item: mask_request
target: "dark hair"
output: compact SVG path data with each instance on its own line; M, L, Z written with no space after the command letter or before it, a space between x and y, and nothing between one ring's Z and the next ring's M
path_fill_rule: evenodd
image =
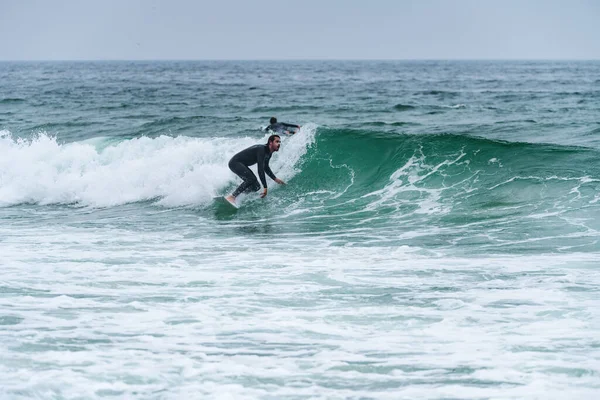
M275 134L273 135L271 135L268 139L267 145L268 145L274 141L276 139L274 138L279 138L280 140L280 136Z
M277 119L275 117L271 117L270 120L270 124L274 124L277 123Z

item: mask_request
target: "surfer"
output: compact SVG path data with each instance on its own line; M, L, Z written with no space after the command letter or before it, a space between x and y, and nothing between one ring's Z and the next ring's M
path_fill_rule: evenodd
M277 118L271 116L270 120L270 124L265 130L275 133L284 134L293 134L297 132L292 130L289 128L295 128L299 130L301 127L298 125L285 123L277 121Z
M274 134L269 137L266 145L261 144L252 146L241 151L232 157L228 165L231 171L240 177L243 181L235 191L230 195L225 197L227 201L235 205L235 199L239 194L260 190L260 185L256 177L248 167L258 163L258 174L263 187L263 192L259 197L264 198L267 194L267 185L265 177L265 173L278 184L285 184L282 180L277 178L270 169L269 162L273 152L278 151L281 145L281 139L279 135Z

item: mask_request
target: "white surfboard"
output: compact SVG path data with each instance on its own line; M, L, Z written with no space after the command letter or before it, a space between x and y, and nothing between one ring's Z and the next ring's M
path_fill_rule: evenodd
M218 196L213 198L215 202L221 203L223 204L227 204L236 209L239 209L239 205L237 203L229 201L226 197L222 196Z

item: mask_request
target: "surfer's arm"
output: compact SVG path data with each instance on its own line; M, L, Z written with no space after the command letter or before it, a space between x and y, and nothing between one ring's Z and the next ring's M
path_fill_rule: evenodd
M257 167L259 178L262 184L266 190L267 186L265 175L265 164L268 169L268 165L265 161L265 149L263 148L259 148L257 154Z
M277 183L281 185L285 184L285 182L275 176L271 170L267 162L265 167L265 171L269 177L275 181Z
M298 131L300 130L300 126L298 125L285 123L281 123L282 126L286 129L283 133L290 135L292 135L296 133L297 131L292 130L291 128L298 129Z
M276 181L277 179L276 177L270 168L269 164L267 163L265 163L265 167L264 169L266 173L272 180Z

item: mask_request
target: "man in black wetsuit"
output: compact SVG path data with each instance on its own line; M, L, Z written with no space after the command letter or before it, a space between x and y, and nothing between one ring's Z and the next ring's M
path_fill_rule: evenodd
M295 132L289 129L291 128L295 128L300 129L299 125L290 124L281 122L277 122L277 120L275 117L271 117L270 120L270 125L264 130L269 131L270 131L274 133L285 134L294 134Z
M281 143L280 135L270 135L267 145L255 145L241 151L232 157L228 164L231 171L243 179L242 184L230 195L226 197L227 200L234 203L237 196L242 193L260 190L260 185L255 175L248 167L258 163L258 174L263 187L263 193L259 196L262 198L267 195L267 185L265 177L265 173L278 184L286 184L274 175L269 166L269 161L273 153L279 150Z

